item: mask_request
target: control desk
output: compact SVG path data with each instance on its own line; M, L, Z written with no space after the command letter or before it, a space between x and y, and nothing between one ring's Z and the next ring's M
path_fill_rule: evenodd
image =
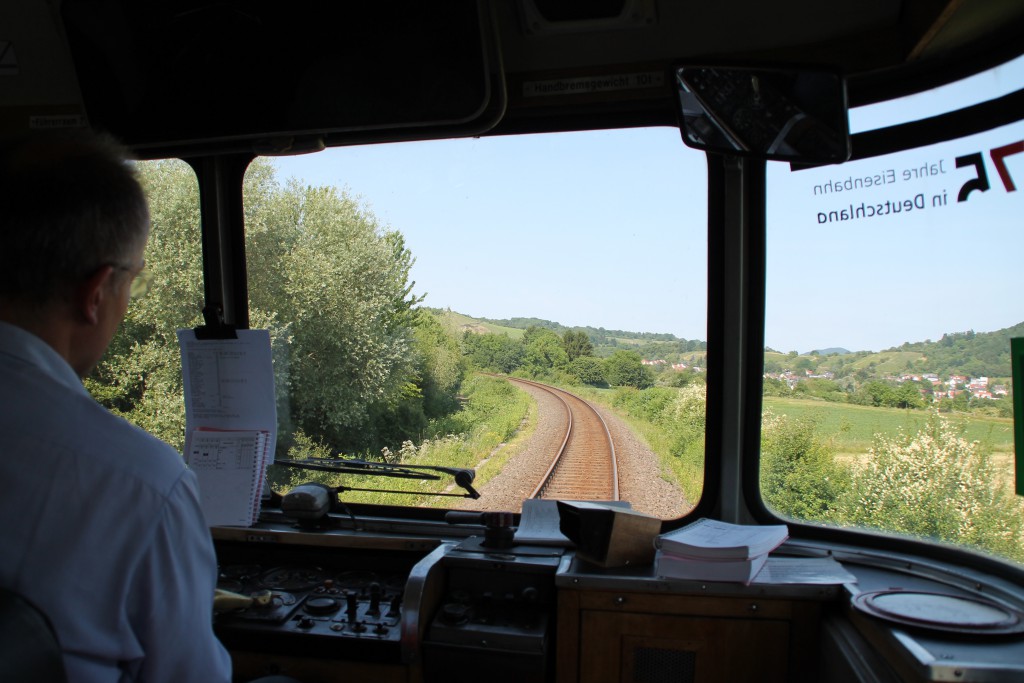
M368 679L380 683L434 681L644 681L656 674L694 683L732 680L885 682L968 681L1019 681L1024 674L1024 597L1017 586L981 573L884 552L791 540L778 550L784 564L806 558L835 559L853 578L841 583L755 581L751 584L661 579L650 565L608 570L585 563L569 548L492 543L482 527L435 525L431 536L393 529L389 532L338 529L313 531L263 521L256 528L215 528L221 589L256 598L251 605L215 615L215 630L232 655L239 681L281 672L308 683Z

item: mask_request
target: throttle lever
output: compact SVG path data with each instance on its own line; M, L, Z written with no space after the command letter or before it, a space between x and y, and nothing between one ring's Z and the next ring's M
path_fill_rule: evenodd
M445 521L450 524L468 524L483 525L485 529L484 540L480 545L492 548L508 548L514 545L513 539L514 535L513 525L514 521L514 513L505 511L472 512L460 511L450 511L445 514Z

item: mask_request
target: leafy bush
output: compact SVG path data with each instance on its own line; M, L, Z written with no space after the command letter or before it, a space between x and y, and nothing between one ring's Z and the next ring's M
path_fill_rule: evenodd
M590 356L580 356L570 361L568 370L579 383L595 386L605 386L606 384L604 377L602 361L596 357Z
M813 413L796 419L766 411L763 416L761 442L761 489L767 504L781 515L803 521L839 521L841 517L840 502L846 497L850 484L850 474L835 458L835 449L831 439L823 439L817 434L820 417Z
M653 377L651 371L643 365L641 356L637 352L617 350L604 361L604 374L609 385L616 386L628 386L644 389L653 386Z
M899 432L896 436L876 435L868 463L857 471L854 480L854 497L847 511L847 519L850 523L960 544L971 545L1024 562L1024 503L1015 499L1008 487L1000 485L999 472L978 442L964 439L963 430L935 412L925 427L913 434Z

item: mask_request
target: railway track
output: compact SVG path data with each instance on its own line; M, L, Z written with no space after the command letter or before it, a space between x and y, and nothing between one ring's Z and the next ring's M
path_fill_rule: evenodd
M530 385L553 395L565 406L566 424L565 436L547 471L529 497L571 500L619 500L617 464L614 445L606 423L598 411L585 400L568 392L543 384L516 378L508 378L511 382Z

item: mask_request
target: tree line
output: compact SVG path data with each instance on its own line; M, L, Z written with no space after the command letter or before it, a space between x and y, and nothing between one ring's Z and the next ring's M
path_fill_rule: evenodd
M655 374L649 366L643 364L643 357L637 351L617 349L605 357L598 357L589 334L581 329L566 329L561 334L547 327L529 325L518 340L505 334L465 332L462 339L463 351L473 366L483 370L574 385L587 385L597 387L621 386L644 389L655 385ZM703 382L703 378L691 373L678 373L673 386L683 386L692 382Z
M430 420L458 409L458 392L466 370L458 338L431 312L421 308L409 274L414 261L400 232L382 226L368 209L346 193L331 187L304 186L295 181L280 182L271 161L255 160L243 184L251 327L270 330L276 385L280 439L277 452L284 454L294 445L326 444L332 452L379 454L382 447L417 438ZM155 285L146 297L133 302L109 351L85 384L101 403L179 448L184 444L184 410L181 368L176 329L199 326L204 303L198 187L193 171L181 161L140 162L137 169L151 206L151 231L145 257Z

